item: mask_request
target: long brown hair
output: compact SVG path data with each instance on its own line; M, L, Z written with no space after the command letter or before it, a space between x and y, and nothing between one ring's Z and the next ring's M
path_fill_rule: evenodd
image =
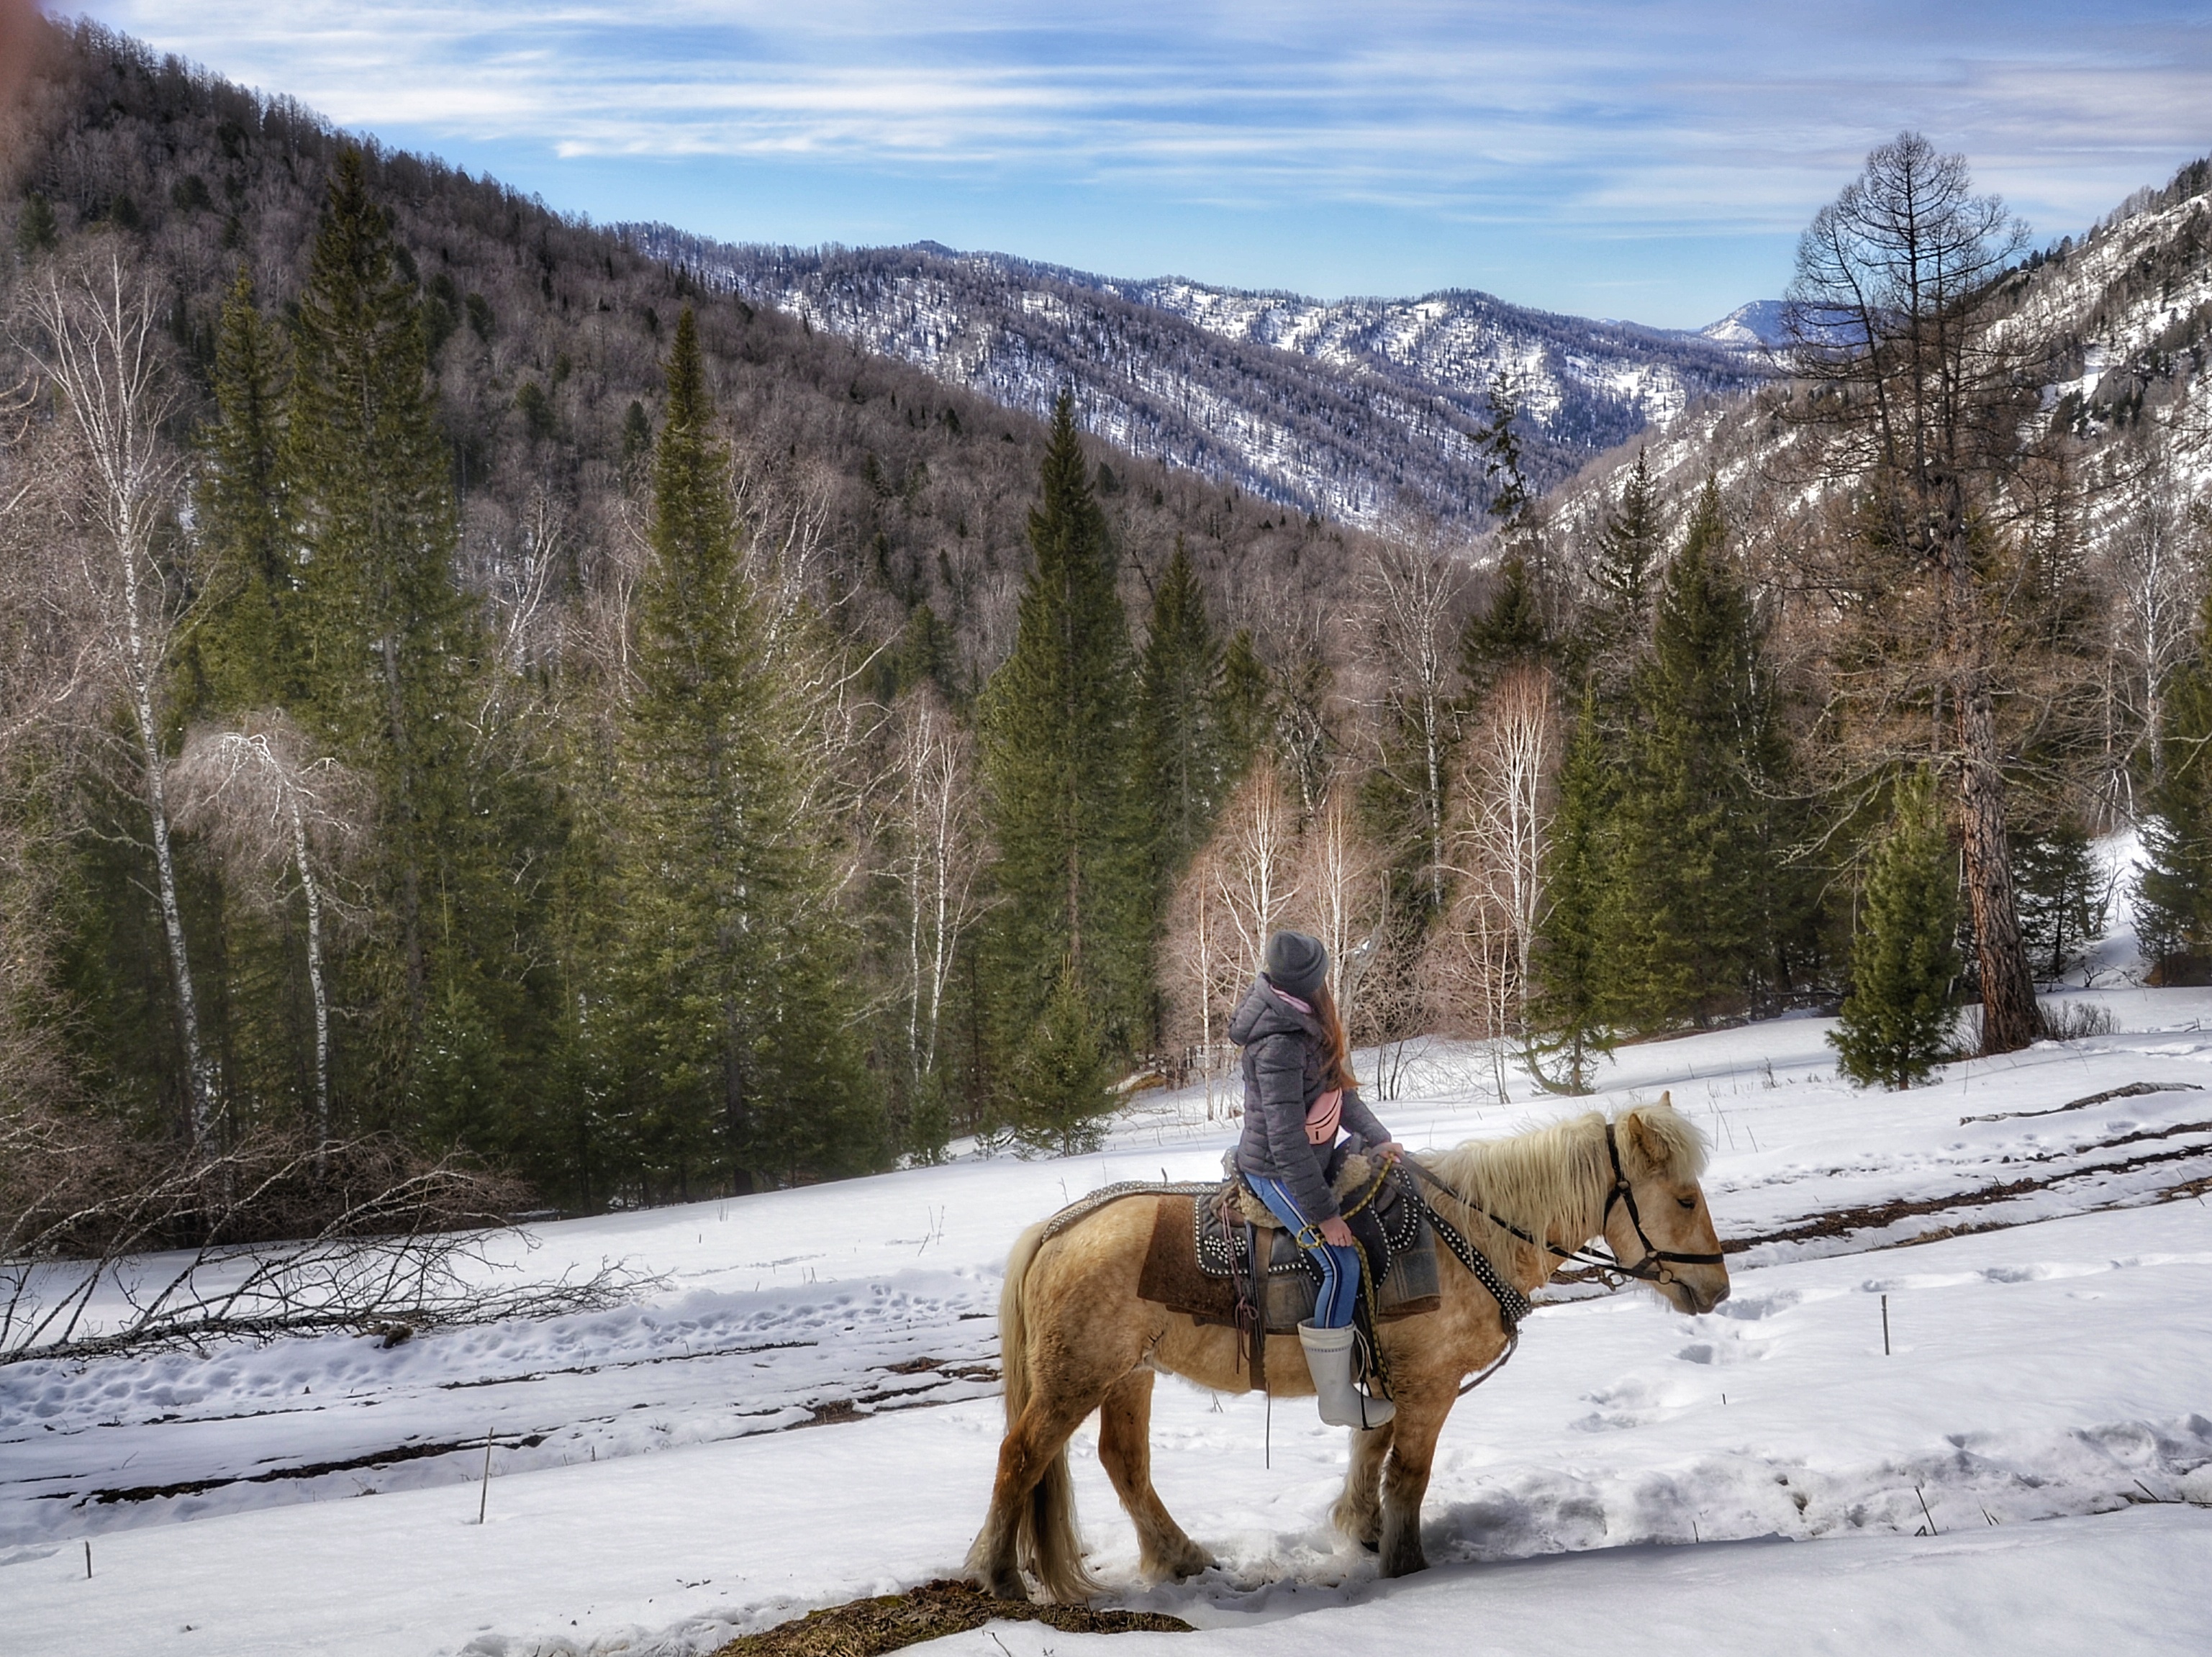
M1325 978L1316 989L1310 1002L1316 1018L1321 1026L1324 1048L1323 1081L1328 1089L1355 1089L1358 1083L1349 1063L1348 1036L1332 990Z

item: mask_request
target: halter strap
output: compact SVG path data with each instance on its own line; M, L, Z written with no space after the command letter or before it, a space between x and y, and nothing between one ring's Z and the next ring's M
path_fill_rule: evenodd
M1582 1266L1606 1274L1658 1284L1675 1281L1670 1265L1718 1265L1725 1262L1723 1253L1691 1253L1658 1249L1645 1232L1632 1187L1621 1163L1613 1123L1605 1124L1607 1146L1614 1179L1600 1219L1601 1230L1616 1204L1625 1204L1643 1253L1633 1263L1624 1263L1608 1248L1601 1254L1585 1247L1564 1248L1483 1209L1413 1159L1407 1157L1402 1165L1456 1202L1516 1237L1555 1257L1560 1262Z

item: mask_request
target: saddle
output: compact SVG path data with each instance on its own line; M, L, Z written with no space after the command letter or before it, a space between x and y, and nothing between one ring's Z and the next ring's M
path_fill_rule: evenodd
M1209 1324L1236 1327L1246 1333L1255 1384L1264 1387L1264 1334L1291 1334L1312 1316L1322 1275L1318 1262L1275 1218L1230 1162L1223 1184L1188 1195L1189 1211L1179 1201L1162 1202L1137 1290L1139 1296ZM1361 1250L1369 1276L1359 1297L1358 1320L1372 1349L1374 1323L1425 1314L1441 1304L1434 1235L1400 1169L1382 1169L1356 1152L1346 1158L1335 1183L1336 1195Z

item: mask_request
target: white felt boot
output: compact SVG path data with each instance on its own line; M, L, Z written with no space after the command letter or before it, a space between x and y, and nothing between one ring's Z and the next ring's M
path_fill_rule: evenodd
M1325 1328L1309 1322L1299 1325L1297 1331L1310 1374L1316 1388L1321 1418L1328 1424L1370 1429L1387 1423L1395 1416L1395 1405L1389 1400L1369 1398L1354 1386L1351 1375L1354 1333L1352 1327Z

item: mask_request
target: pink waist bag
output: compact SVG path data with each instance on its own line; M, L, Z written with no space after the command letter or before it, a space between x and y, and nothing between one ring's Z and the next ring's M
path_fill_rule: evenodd
M1333 1145L1339 1131L1343 1096L1341 1089L1330 1089L1320 1095L1306 1114L1304 1126L1309 1142L1317 1146Z

